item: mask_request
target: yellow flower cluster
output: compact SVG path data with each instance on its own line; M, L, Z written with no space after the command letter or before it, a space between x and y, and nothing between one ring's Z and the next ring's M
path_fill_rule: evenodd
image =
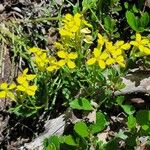
M17 79L18 85L17 86L17 90L25 93L30 96L34 96L35 94L36 89L37 91L37 86L35 85L30 85L30 81L31 81L37 76L34 74L27 74L28 70L28 68L26 68L21 75L19 75Z
M121 67L125 67L125 61L124 54L124 50L126 50L130 49L130 44L128 43L124 43L124 41L118 41L115 43L114 44L111 42L105 37L104 37L100 34L98 34L98 41L97 41L98 43L97 48L94 48L93 55L93 57L88 60L87 63L88 65L92 65L96 63L96 61L101 69L105 69L107 65L108 66L115 64L119 64Z
M28 70L28 68L26 68L21 75L18 76L17 80L17 84L14 83L10 84L5 83L5 82L0 85L0 98L7 98L7 97L15 101L16 99L15 92L20 91L30 96L34 96L35 94L36 89L37 91L37 86L35 85L30 85L30 81L31 81L37 76L33 74L27 74Z
M91 31L87 28L85 28L83 29L84 26L90 27L92 26L88 23L83 18L82 20L82 15L78 13L77 12L74 16L70 14L66 14L63 20L62 21L62 26L59 30L60 35L63 37L67 37L74 38L76 34L76 33L80 32L85 34L89 34ZM89 36L87 36L85 37L89 40L90 39L91 41L91 36L87 35Z
M12 99L13 100L15 100L15 95L14 97L13 91L16 87L17 86L13 83L14 84L9 84L9 85L6 83L2 83L0 86L0 98L4 98L8 97Z
M150 55L150 43L149 39L144 38L138 33L136 33L136 37L135 41L131 41L130 44L136 47L138 51L139 50L141 54L142 55Z
M42 50L36 47L32 47L34 48L30 48L29 51L30 52L34 54L34 61L36 65L39 69L41 71L46 71L46 70L50 72L57 70L65 65L66 65L70 68L72 69L75 68L76 65L75 64L72 60L75 60L77 57L78 56L76 52L71 52L69 53L64 50L61 50L57 52L57 56L61 59L57 60L55 57L51 56L48 56L47 52L45 51L47 50Z

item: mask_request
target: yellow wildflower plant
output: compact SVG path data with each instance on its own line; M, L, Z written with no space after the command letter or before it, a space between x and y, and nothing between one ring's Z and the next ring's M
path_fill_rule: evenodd
M51 72L59 69L60 67L60 65L58 63L56 58L54 57L50 57L49 60L49 64L47 68L48 71Z
M6 83L2 83L0 86L0 98L4 98L8 97L12 99L13 100L15 100L15 94L14 96L12 89L13 91L16 87L16 84L13 83L9 85Z
M125 67L125 62L124 58L123 54L124 56L123 50L125 50L126 48L126 51L128 47L129 49L129 45L128 44L126 45L125 46L124 45L124 42L120 41L118 42L116 42L114 46L112 43L113 42L107 42L106 45L106 50L109 55L109 57L106 61L107 66L108 65L111 65L116 63L120 65L121 67ZM122 49L121 45L122 46L124 46Z
M142 37L140 33L136 33L136 37L135 41L131 41L130 44L138 48L140 52L144 55L150 55L150 46L149 48L150 41L147 39Z
M25 81L19 85L17 85L17 90L25 93L30 96L34 96L35 94L36 89L37 91L37 86L35 85L31 85L31 87L27 81Z
M76 66L74 62L71 60L75 60L78 56L76 52L72 52L70 53L63 51L58 51L57 54L59 58L60 56L61 60L58 61L58 65L61 66L65 66L63 65L67 64L67 66L71 69L75 68Z
M60 28L59 32L61 36L66 36L73 37L74 36L74 32L75 33L79 30L81 23L81 16L78 12L76 15L75 13L75 16L70 15L72 14L66 14L64 19L63 20L63 26L64 27Z
M98 64L101 69L105 69L106 67L106 63L105 62L108 57L108 56L107 52L103 51L105 52L101 52L101 50L97 48L94 48L93 55L93 57L88 60L87 63L88 65L92 65L96 63L97 61L98 63Z
M119 40L121 41L117 41L114 45L116 49L120 49L121 51L125 50L129 50L131 46L130 43L124 43L126 42Z
M98 46L101 47L106 43L108 42L108 40L105 36L104 38L99 32L98 34L98 38L97 43L98 41Z
M82 28L84 29L80 28L83 26L91 27L91 25L85 21L86 20L82 19L82 15L78 13L77 12L74 16L70 14L66 14L63 20L62 21L62 26L59 30L60 35L63 37L68 37L73 38L75 37L75 33L79 32L81 30L81 33L87 34L90 33L90 30L86 28Z
M27 68L25 69L24 69L23 73L21 73L23 74L18 77L19 79L20 81L22 77L23 78L24 78L29 81L33 80L36 76L35 74L27 74L29 69Z
M35 79L36 75L34 74L28 74L27 76L28 68L26 68L21 75L18 76L17 81L18 82L17 89L19 91L21 91L29 95L30 96L34 96L36 89L37 91L37 86L35 85L29 85L30 81L34 79Z

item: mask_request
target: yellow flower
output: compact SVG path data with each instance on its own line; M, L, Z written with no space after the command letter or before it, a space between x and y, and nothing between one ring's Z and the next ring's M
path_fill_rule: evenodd
M129 50L131 46L129 43L124 43L124 41L117 41L114 45L116 49L125 50Z
M21 77L24 78L29 81L33 80L36 76L35 74L27 74L28 72L28 68L26 68L26 70L25 68L22 74L22 75L19 76L20 79Z
M36 89L37 91L37 86L35 85L30 86L28 82L26 81L21 84L17 86L17 90L25 93L29 95L30 96L34 96L35 94Z
M102 36L102 35L98 33L98 44L101 48L104 44L104 43L108 42L108 39L107 38Z
M75 68L76 65L75 64L72 60L76 59L78 56L77 57L77 53L74 52L68 53L64 51L58 51L57 54L61 59L62 57L62 59L58 61L58 65L60 66L64 66L66 63L68 67L72 69Z
M117 49L116 48L113 44L112 42L107 42L109 41L105 42L106 47L105 51L109 53L113 52Z
M4 98L8 97L12 99L13 100L15 100L15 97L11 90L15 89L16 85L14 83L9 85L6 83L2 83L0 86L0 91L1 89L0 94L0 98Z
M131 41L130 44L137 47L137 48L143 53L149 54L150 53L148 47L147 49L149 42L149 40L147 39L142 39L142 36L138 33L136 33L136 40L135 41Z
M82 33L87 34L91 32L88 28L85 28L81 29L82 25L84 28L84 26L91 27L91 25L87 23L88 22L81 18L82 16L82 15L78 13L77 12L74 16L70 14L66 14L63 20L62 21L62 26L59 30L60 35L63 37L68 37L75 38L75 34L78 33Z
M95 48L94 49L93 53L94 57L93 57L87 61L88 66L89 65L92 65L96 63L97 61L99 66L99 67L103 69L107 68L106 67L106 65L105 61L108 57L108 54L105 52L101 52L99 49Z
M77 13L73 16L70 14L66 14L64 19L63 20L63 24L62 28L60 28L59 32L61 36L65 36L74 37L75 34L79 29L81 25L81 15L78 13Z
M60 68L60 67L55 57L50 57L49 60L49 67L48 65L47 70L51 72Z

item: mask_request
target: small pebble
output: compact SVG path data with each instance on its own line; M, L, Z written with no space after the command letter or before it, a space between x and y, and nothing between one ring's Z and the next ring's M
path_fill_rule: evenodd
M1 3L0 5L0 12L1 14L4 10L5 8Z

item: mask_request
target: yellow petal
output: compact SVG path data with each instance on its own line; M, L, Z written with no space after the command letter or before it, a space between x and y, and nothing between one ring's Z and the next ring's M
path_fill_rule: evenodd
M104 61L103 60L99 60L98 65L99 63L99 67L102 69L105 69L106 67L106 65Z
M26 75L28 71L28 68L27 68L23 71L23 75Z
M71 61L68 61L67 63L68 67L72 69L76 67L75 63Z
M124 63L124 57L122 56L120 56L116 58L116 61L119 65L124 66L126 65L123 65Z
M63 45L61 43L57 42L55 42L54 45L55 48L60 49L64 49Z
M59 62L58 60L58 65L61 67L65 65L66 63L66 61L64 60L60 60Z
M60 58L67 58L67 53L63 51L58 51L57 54Z
M10 90L15 88L16 86L16 84L12 83L14 84L10 84L9 89Z
M2 83L0 87L0 88L5 90L6 88L7 90L8 84L6 83Z
M66 14L65 17L65 19L69 21L73 19L73 16L70 14Z
M52 64L56 63L57 61L55 57L50 57L49 59L49 63Z
M103 59L105 60L108 56L109 55L105 52L103 52L100 56L100 57L98 58Z
M141 35L138 33L136 33L136 41L140 42L141 40Z
M35 91L37 90L37 86L33 85L34 86L29 86L29 87L26 91L28 95L33 96L35 95Z
M24 87L20 85L18 85L17 88L17 90L21 91L25 91L26 90L25 87Z
M30 48L29 47L29 52L34 53L40 50L38 49L40 48L34 47Z
M140 44L139 48L141 52L147 55L150 55L150 48L145 47L141 45Z
M117 41L115 44L116 47L119 47L123 45L124 43L124 41Z
M96 59L94 58L92 58L88 60L87 63L89 65L93 65L96 61Z
M48 69L47 70L51 72L59 68L54 66L50 66L46 68Z
M29 81L33 80L36 76L37 75L27 75L26 77L28 81Z
M96 48L95 47L93 52L95 57L99 57L101 53L102 52L98 49Z
M120 47L125 50L126 50L130 49L131 45L128 43L126 43Z
M130 44L134 46L138 46L139 44L139 43L135 41L131 41Z
M26 78L25 77L21 75L22 76L18 76L17 81L19 84L23 84L26 80Z
M142 41L141 39L141 44L144 45L149 43L149 40L147 39L143 39Z
M76 59L78 55L76 54L78 53L73 53L73 52L69 54L68 53L68 58L71 59Z
M6 91L1 91L0 94L0 98L5 98L7 94Z
M115 60L112 58L108 58L106 61L107 66L108 65L111 65L115 63Z

